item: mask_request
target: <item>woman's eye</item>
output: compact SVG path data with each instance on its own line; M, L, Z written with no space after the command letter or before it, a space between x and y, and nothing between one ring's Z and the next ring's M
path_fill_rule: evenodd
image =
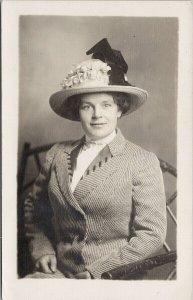
M104 107L111 107L111 104L107 103L106 104L105 102Z
M86 110L88 110L90 107L90 105L83 105L82 104L81 109Z

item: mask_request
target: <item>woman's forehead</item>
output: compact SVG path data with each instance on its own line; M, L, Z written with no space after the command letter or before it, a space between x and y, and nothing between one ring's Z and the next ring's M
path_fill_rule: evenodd
M87 102L92 103L98 103L106 101L109 101L114 102L113 96L107 93L88 93L90 94L85 94L81 95L81 103Z

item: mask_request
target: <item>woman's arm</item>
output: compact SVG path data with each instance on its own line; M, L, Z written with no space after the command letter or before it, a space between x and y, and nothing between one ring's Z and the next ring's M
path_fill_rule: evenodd
M127 245L114 250L108 255L103 257L87 267L87 270L91 273L94 278L100 278L102 273L122 265L132 263L136 261L147 257L151 255L161 247L163 246L166 234L166 202L162 174L158 160L154 154L148 152L148 155L144 158L142 163L139 163L135 170L133 177L133 226L134 232Z

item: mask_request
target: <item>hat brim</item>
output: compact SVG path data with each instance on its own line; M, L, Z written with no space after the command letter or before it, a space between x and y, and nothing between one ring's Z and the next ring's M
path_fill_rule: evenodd
M130 104L128 111L122 115L126 115L138 109L147 99L148 93L144 90L137 87L129 86L112 85L110 86L104 86L75 88L71 88L64 90L59 91L53 94L50 98L50 105L54 112L60 116L67 119L75 121L79 121L75 115L74 116L73 111L69 111L67 104L67 99L73 96L92 93L99 93L118 92L123 93L125 94L125 98Z

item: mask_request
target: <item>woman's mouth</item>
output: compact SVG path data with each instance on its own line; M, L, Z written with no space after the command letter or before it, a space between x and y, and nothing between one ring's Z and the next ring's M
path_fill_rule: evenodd
M90 125L93 127L100 127L106 125L106 123L91 123Z

